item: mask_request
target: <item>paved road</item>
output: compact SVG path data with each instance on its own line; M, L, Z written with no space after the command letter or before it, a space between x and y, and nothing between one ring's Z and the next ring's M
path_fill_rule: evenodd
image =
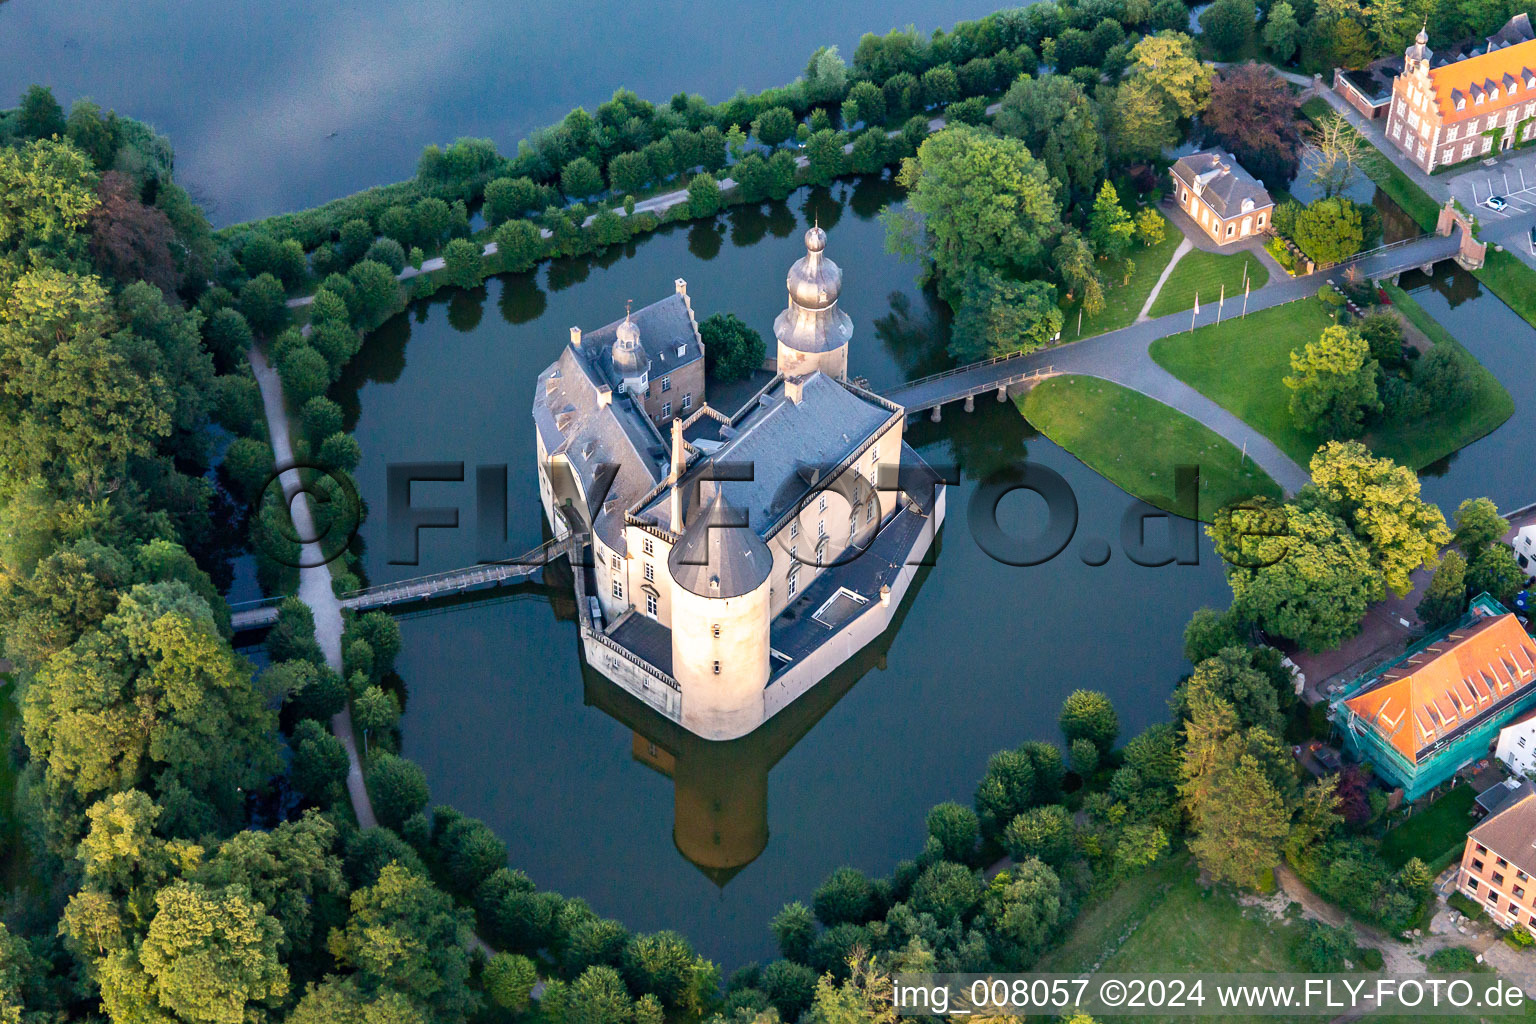
M1093 376L1136 390L1181 411L1242 449L1289 494L1308 483L1310 474L1259 432L1158 365L1150 356L1150 346L1157 339L1217 321L1215 304L1204 306L1198 318L1189 310L1135 323L1122 329L1001 362L985 364L940 379L887 389L884 397L918 411L969 392L982 393L995 386L995 382L1025 372L1039 370ZM1458 235L1445 238L1431 236L1355 263L1366 277L1383 278L1408 268L1449 258L1458 250ZM1279 277L1249 295L1247 309L1252 313L1312 295L1325 280L1342 275L1343 267L1299 278ZM1240 295L1225 308L1224 317L1228 320L1242 309Z

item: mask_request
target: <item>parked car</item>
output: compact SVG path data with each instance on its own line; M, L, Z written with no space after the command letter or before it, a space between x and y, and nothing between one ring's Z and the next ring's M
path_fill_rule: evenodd
M1503 211L1508 205L1507 201L1504 197L1496 195L1492 195L1485 200L1485 205L1495 211Z

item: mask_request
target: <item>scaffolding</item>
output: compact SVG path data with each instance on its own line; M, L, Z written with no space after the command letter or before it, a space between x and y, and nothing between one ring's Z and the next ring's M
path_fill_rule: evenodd
M1405 800L1416 800L1453 776L1463 766L1486 753L1500 729L1513 718L1536 705L1536 684L1520 689L1506 702L1495 704L1448 736L1423 749L1416 760L1408 758L1395 748L1383 732L1354 712L1345 701L1376 686L1388 672L1428 647L1445 639L1448 635L1486 617L1508 614L1508 609L1484 592L1471 601L1467 613L1457 623L1428 635L1407 648L1401 655L1376 667L1347 684L1330 702L1329 716L1341 734L1344 750L1357 760L1369 763L1378 776L1403 789Z

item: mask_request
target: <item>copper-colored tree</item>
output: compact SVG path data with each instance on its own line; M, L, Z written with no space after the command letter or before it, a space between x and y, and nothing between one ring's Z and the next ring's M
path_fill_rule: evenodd
M1289 84L1266 66L1250 63L1225 69L1213 84L1211 102L1201 117L1204 126L1215 141L1230 151L1246 169L1272 187L1287 187L1297 173L1302 142L1298 117L1298 103Z
M99 269L120 281L145 280L170 295L181 282L172 249L176 238L174 230L165 213L140 201L135 183L125 175L111 170L103 175L96 190L101 203L90 215L90 253Z

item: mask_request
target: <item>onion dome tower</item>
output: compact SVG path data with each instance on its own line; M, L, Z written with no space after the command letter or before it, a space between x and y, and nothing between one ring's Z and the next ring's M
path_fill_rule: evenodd
M747 734L764 719L763 691L769 679L770 585L774 557L770 549L725 498L722 487L706 482L700 486L712 487L713 495L684 531L667 558L672 583L672 673L681 688L683 726L708 739L720 739Z
M625 320L618 326L611 350L611 358L614 375L618 377L625 392L643 396L648 386L649 360L641 344L638 328L627 309Z
M792 265L787 276L788 306L774 321L774 333L777 340L777 371L786 377L803 375L819 370L835 378L847 378L848 345L854 330L850 317L837 306L842 279L840 267L824 255L827 234L817 225L808 230L804 237L807 254Z
M1433 51L1428 48L1427 21L1415 38L1415 43L1405 51L1404 63L1405 73L1427 77L1433 57Z

